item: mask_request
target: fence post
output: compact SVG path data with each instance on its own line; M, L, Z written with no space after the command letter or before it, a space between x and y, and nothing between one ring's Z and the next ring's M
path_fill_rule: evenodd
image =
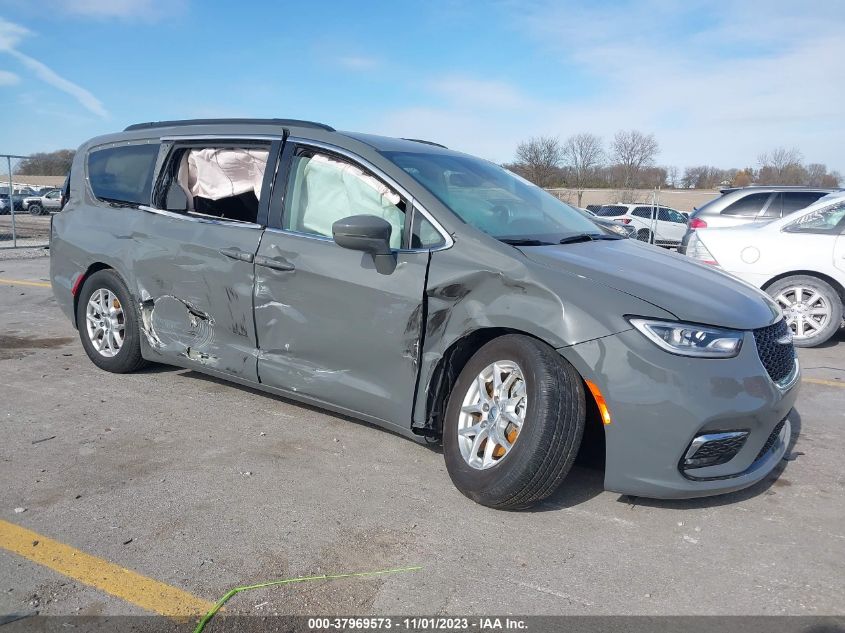
M11 217L12 229L13 248L17 247L16 240L15 211L14 205L13 194L12 169L11 168L11 156L7 156L7 164L9 176L9 201Z

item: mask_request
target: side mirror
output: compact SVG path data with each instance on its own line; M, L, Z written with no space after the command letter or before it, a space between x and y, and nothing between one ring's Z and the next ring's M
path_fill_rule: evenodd
M396 259L390 247L390 240L392 229L391 224L384 219L373 215L354 215L334 222L332 226L332 232L335 243L344 248L361 251L368 253L373 257L376 269L381 274L391 274L396 267Z

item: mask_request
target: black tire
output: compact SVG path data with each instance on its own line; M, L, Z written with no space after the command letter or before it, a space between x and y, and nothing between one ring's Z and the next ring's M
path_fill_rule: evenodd
M28 211L30 215L37 216L44 214L44 210L41 204L35 203L28 206Z
M830 317L815 334L803 338L797 333L798 326L792 327L794 335L793 344L797 347L813 347L822 344L831 338L841 325L843 314L842 296L827 282L819 278L808 275L794 275L777 281L766 288L766 292L784 309L785 316L789 318L789 309L776 299L786 292L788 299L796 297L795 292L789 292L797 288L802 288L811 293L818 293L823 301L830 307ZM803 293L807 302L812 298ZM818 306L818 301L813 304Z
M644 242L651 242L651 231L647 229L639 229L636 234L636 240Z
M138 305L126 285L117 272L111 269L105 269L96 272L86 279L80 292L76 314L78 330L83 347L91 361L100 368L113 373L130 373L144 367L148 362L141 357L141 334L138 321ZM122 346L114 356L108 357L101 354L94 346L90 338L86 323L86 312L89 299L98 289L106 289L116 295L123 309L124 321L124 338Z
M569 471L578 451L584 430L586 410L583 382L575 369L550 347L535 339L521 335L506 335L489 342L476 352L463 369L451 392L443 428L443 444L446 467L455 486L467 497L485 506L509 510L527 508L553 494ZM523 374L528 398L524 423L509 452L497 464L482 470L470 466L462 455L458 441L458 420L463 401L470 385L482 371L492 363L506 360L516 362Z

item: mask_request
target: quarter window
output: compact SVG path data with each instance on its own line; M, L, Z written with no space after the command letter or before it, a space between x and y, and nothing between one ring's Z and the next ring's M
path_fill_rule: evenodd
M92 191L97 198L109 202L133 205L150 205L153 174L159 150L159 143L150 143L109 148L92 151L88 157L88 175Z
M325 154L308 151L302 151L293 158L286 198L283 228L292 231L326 237L332 237L332 225L335 221L354 215L374 215L388 221L392 228L390 243L392 249L401 249L405 222L406 205L399 195L380 180L362 168L348 161ZM418 237L421 241L432 238L421 222Z

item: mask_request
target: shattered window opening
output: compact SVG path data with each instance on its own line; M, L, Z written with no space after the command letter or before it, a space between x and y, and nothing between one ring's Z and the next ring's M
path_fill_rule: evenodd
M251 223L256 223L263 182L269 156L269 147L211 147L176 148L171 156L168 166L164 171L163 196L162 204L167 210L190 215Z

